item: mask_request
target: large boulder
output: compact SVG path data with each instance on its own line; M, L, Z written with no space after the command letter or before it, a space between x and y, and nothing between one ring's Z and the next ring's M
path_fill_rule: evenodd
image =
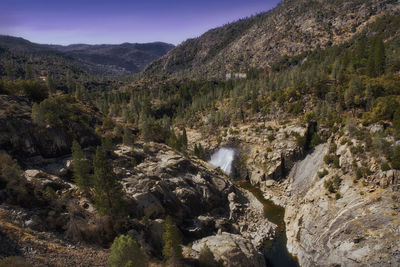
M211 236L203 238L194 242L192 246L192 250L200 254L201 249L206 245L209 247L217 261L222 260L225 266L231 267L232 266L236 267L238 266L261 267L266 266L265 260L262 254L256 250L250 240L244 238L240 235L223 232L220 234Z

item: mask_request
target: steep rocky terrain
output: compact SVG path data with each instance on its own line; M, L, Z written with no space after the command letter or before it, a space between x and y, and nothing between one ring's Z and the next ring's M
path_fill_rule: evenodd
M150 75L155 74L169 74L175 77L212 77L225 78L227 73L245 73L251 68L268 69L285 55L294 55L321 47L342 43L363 29L365 25L381 15L399 8L399 1L387 0L352 1L340 0L336 1L322 0L288 0L282 2L273 10L220 27L211 30L197 38L187 40L161 58L155 61L146 68L145 73Z
M359 141L346 130L344 135L334 135L328 143L322 144L307 152L299 148L293 135L284 134L295 131L304 134L308 129L295 121L285 120L271 121L265 124L253 120L231 127L226 136L217 144L217 136L204 138L201 133L194 130L188 131L189 141L201 142L203 146L212 150L217 146L237 144L242 154L241 160L246 162L248 177L252 184L257 186L263 190L265 197L286 208L285 215L287 242L287 247L290 253L297 257L301 266L332 266L336 265L357 266L363 265L376 266L397 266L400 262L399 207L400 172L396 170L382 170L378 158L369 152L362 154L356 152L355 147L365 147L369 144ZM326 155L337 155L339 167L329 164L324 160ZM336 194L328 190L327 183L338 178ZM372 132L379 131L380 127L376 125L367 129ZM276 139L271 141L266 138L272 133ZM367 172L360 173L368 168Z

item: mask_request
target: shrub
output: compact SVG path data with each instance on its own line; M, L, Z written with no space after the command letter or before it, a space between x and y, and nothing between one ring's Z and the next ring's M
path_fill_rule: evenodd
M337 193L340 187L342 179L337 175L334 176L334 177L324 182L324 187L331 193Z
M382 171L386 171L390 170L390 167L388 163L386 162L385 162L381 164L381 169Z
M400 145L397 145L393 150L390 156L390 160L391 162L392 168L400 170Z
M301 148L305 148L306 143L307 141L305 136L303 136L297 135L296 138L296 142L297 146Z
M203 267L217 267L218 265L212 252L206 244L204 244L204 245L200 252L199 261L199 265Z
M147 266L147 260L136 240L133 239L129 236L125 235L121 235L115 239L111 247L111 252L108 260L108 264L112 267L122 267L120 266L128 267L143 266Z
M363 154L364 152L364 148L361 146L354 146L350 148L351 153L355 155L359 154Z
M325 176L329 173L328 170L324 169L320 172L318 172L318 174L319 178L323 178Z
M333 141L330 145L329 149L329 153L335 153L337 149L337 144L334 142Z
M315 132L314 133L312 136L310 144L310 147L315 147L323 142L319 135Z
M112 129L114 125L112 119L108 117L103 121L102 127L103 125L103 129L108 130L108 129Z
M271 141L275 140L275 136L272 134L270 135L268 135L267 140L268 138L269 142L273 142Z
M324 156L324 162L329 165L333 165L335 168L339 168L340 166L339 161L339 157L335 155L334 155L329 154Z

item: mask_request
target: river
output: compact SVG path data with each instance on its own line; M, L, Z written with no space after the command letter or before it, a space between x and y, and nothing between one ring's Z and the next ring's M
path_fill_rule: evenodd
M297 260L288 251L286 245L287 241L284 217L285 210L283 207L276 205L270 200L265 199L262 191L258 188L253 186L247 181L240 181L235 184L250 192L263 204L264 210L264 216L271 222L278 226L276 235L273 240L269 240L264 243L263 251L267 266L278 267L295 267L299 266ZM235 150L231 148L221 148L212 155L209 163L219 167L229 175L232 168L232 164L235 154Z

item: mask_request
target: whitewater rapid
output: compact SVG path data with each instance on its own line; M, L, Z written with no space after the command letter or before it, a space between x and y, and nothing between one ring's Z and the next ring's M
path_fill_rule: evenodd
M235 150L231 148L221 148L211 156L211 160L208 162L215 166L220 167L223 171L229 175L230 175L235 152Z

